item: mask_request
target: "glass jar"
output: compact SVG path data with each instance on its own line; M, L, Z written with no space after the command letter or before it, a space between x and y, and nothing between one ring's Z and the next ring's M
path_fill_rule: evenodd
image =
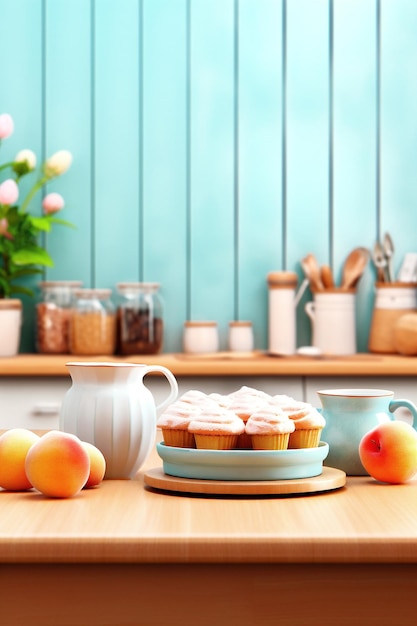
M70 353L80 355L109 355L114 354L116 345L116 317L115 308L111 300L111 289L77 289L75 293L75 299L70 328Z
M36 348L39 353L48 354L65 354L70 352L69 339L70 321L74 299L74 290L83 284L79 281L44 281L39 283L42 301L36 305Z
M122 355L137 354L157 354L162 350L163 342L163 307L159 292L160 285L156 283L118 283L117 289L121 299L118 309L118 353Z

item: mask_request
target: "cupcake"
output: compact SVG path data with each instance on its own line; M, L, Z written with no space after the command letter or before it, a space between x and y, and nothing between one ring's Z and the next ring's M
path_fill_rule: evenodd
M289 412L288 415L289 419L294 423L295 429L293 433L291 433L288 448L309 448L316 447L319 445L321 433L325 424L325 419L319 411L310 405L293 412Z
M205 407L201 412L199 416L191 421L188 427L189 432L193 434L196 442L196 447L200 449L212 449L221 450L232 449L236 447L238 435L244 432L245 427L243 422L234 412L218 407L217 409Z
M243 398L232 401L228 408L232 411L246 424L251 415L261 408L262 401L255 397L248 399ZM238 436L236 447L240 449L252 449L252 441L251 436L247 433L246 430Z
M163 441L165 445L169 446L185 448L196 448L194 436L188 429L189 423L200 414L200 409L180 400L170 405L161 415L158 420L157 425L161 429L163 437Z
M293 421L289 419L287 415L278 408L269 408L260 410L252 414L247 421L245 429L247 434L251 436L252 444L253 449L272 450L285 450L288 446L290 435L295 429Z

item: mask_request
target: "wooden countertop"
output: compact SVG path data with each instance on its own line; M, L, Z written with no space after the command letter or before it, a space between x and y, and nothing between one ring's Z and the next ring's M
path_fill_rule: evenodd
M20 354L11 358L6 357L0 358L0 376L68 376L68 370L65 364L70 361L108 361L131 362L163 365L170 369L176 376L413 376L417 375L417 358L397 355L361 354L340 357L272 356L259 352L239 354L235 353L220 352L215 354L205 355L166 354L154 355L141 355L126 357L80 357L72 355L56 355Z
M105 481L96 489L85 491L75 498L60 500L48 499L34 491L15 493L0 491L0 563L417 563L417 479L402 485L382 485L368 477L348 477L346 487L330 492L292 497L236 497L192 496L163 493L144 487L141 471L135 480ZM160 466L159 458L154 450L144 469Z

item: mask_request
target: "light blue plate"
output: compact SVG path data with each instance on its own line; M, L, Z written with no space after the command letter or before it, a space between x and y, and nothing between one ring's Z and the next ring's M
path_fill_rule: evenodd
M157 451L163 462L163 469L166 474L177 477L194 479L246 481L296 479L318 476L323 472L323 462L329 451L329 445L325 442L320 442L319 446L315 448L291 449L279 451L265 450L209 450L185 448L166 446L162 442L157 444Z

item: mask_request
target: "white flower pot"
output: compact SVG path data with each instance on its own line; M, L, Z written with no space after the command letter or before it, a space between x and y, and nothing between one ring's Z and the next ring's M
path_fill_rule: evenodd
M18 299L0 299L0 357L7 357L14 356L18 353L20 344L22 320L22 302Z

